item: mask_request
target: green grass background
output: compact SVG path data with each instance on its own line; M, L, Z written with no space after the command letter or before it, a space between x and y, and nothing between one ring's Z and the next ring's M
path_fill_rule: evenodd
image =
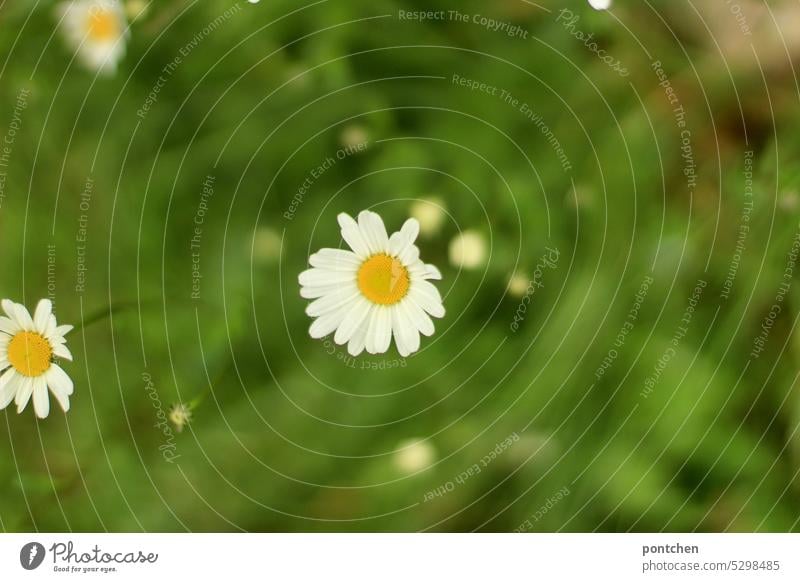
M0 209L1 295L32 306L48 293L48 245L55 245L54 296L59 321L84 325L68 336L76 360L65 367L76 383L71 412L36 421L32 411L0 413L0 526L4 530L510 531L522 527L536 531L797 531L800 516L796 321L800 286L793 282L760 359L749 354L776 294L798 224L798 88L794 68L764 7L797 12L787 3L742 2L755 36L744 37L730 11L696 12L685 2L617 2L613 15L592 11L585 2L465 1L265 1L253 6L240 0L156 1L136 23L117 75L105 79L79 66L55 29L53 2L0 3L0 133L9 126L20 89L30 90ZM296 278L316 248L341 244L335 214L374 208L393 230L400 227L415 199L441 198L450 214L440 232L420 242L424 260L441 266L447 315L405 368L355 370L310 337ZM453 73L505 89L540 113L568 155L572 169L566 172L538 127L499 98L452 85ZM200 398L190 427L174 437L177 462L166 462L159 448L166 443L142 374L149 373L162 408ZM687 190L676 121L650 64L660 60L687 113L698 186ZM560 249L559 265L546 271L517 333L509 329L521 299L505 292L514 271L531 274L547 246ZM342 132L355 127L369 136L368 150L338 162L314 183L291 221L282 216L310 171L342 147ZM401 21L397 10L453 9L520 25L529 38L511 38L473 23ZM483 232L492 254L484 269L462 271L448 262L448 243L461 228ZM734 255L744 198L744 157L753 150L753 209L748 236L729 299L719 298ZM684 339L648 399L640 392L677 328L699 279L708 282ZM233 6L240 7L184 58L143 120L136 115L167 63L211 22ZM191 240L203 180L216 178L201 241L201 300L193 300ZM436 452L435 465L412 476L397 469L394 450L408 438L426 438ZM615 74L557 21L562 5L581 17L577 25L631 71L627 78ZM654 278L636 323L614 363L600 380L594 378L648 274ZM424 495L452 481L513 433L521 437L479 473L428 502ZM80 215L87 215L86 290L76 292ZM266 228L283 243L279 258L252 242ZM80 195L89 176L93 181L90 209L82 212ZM357 366L397 359L394 348L384 357L361 356ZM534 520L534 515L565 487L570 493Z

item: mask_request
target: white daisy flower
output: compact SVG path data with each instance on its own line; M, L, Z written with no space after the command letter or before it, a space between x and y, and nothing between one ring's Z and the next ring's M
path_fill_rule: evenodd
M86 66L93 70L112 75L116 71L117 65L124 55L126 40L129 35L124 6L117 0L69 0L59 5L58 12L64 34L68 42Z
M610 8L613 0L589 0L590 5L597 10L606 10Z
M420 333L429 337L435 332L431 317L440 318L446 314L439 291L429 280L439 280L443 277L437 268L420 261L418 247L414 244L419 233L419 223L413 218L407 220L400 230L389 237L381 217L372 211L362 211L358 216L358 222L344 212L338 216L342 236L352 250L323 249L311 256L309 262L312 268L300 274L301 297L314 300L305 311L315 320L309 329L311 337L318 339L335 332L334 340L338 345L348 344L348 352L355 357L365 349L371 354L386 353L393 337L399 353L404 358L420 348Z
M48 387L64 411L69 411L69 397L73 392L73 382L62 368L53 361L54 356L72 361L72 356L66 345L65 335L74 328L70 325L58 326L49 300L43 299L38 303L33 318L24 306L6 299L1 302L6 317L0 315L0 410L5 408L13 399L17 407L17 412L22 413L32 395L35 414L40 418L48 417L50 406L48 392Z

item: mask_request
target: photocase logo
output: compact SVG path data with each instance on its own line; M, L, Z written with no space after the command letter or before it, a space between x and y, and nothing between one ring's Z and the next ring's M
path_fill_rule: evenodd
M30 542L23 546L20 552L20 562L23 568L27 570L33 570L40 566L44 559L46 552L44 546L37 542Z

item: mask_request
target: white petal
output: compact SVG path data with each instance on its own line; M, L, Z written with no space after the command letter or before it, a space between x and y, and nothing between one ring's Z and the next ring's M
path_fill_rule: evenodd
M353 336L359 327L365 320L370 312L372 304L364 298L360 296L346 314L334 337L334 342L339 345L347 343Z
M358 214L358 224L363 237L366 242L371 254L384 253L388 251L388 237L384 223L380 216L373 212L364 210Z
M13 318L21 328L26 331L35 331L33 320L28 310L22 304L14 304Z
M7 299L3 299L0 303L4 312L5 312L7 316L13 320L15 311L14 302Z
M392 307L392 327L396 345L401 356L405 357L419 350L420 342L419 331L409 318L404 306L404 301Z
M358 226L363 238L367 245L370 254L375 254L380 252L380 248L374 239L372 235L370 213L367 211L361 211L358 216Z
M397 256L407 266L413 265L418 260L419 254L419 249L413 244L419 233L419 224L417 220L412 218L406 221L400 231L393 234L390 240L390 251L393 256Z
M71 325L64 325L56 326L55 318L51 316L51 323L48 324L48 330L52 326L54 329L44 336L53 343L60 342L65 342L64 336L72 330L75 327Z
M43 330L43 334L47 339L52 339L53 334L57 326L56 317L51 313L44 331Z
M380 215L371 211L373 227L372 225L373 231L377 236L381 245L385 251L388 244L388 235L386 227L384 222Z
M393 256L398 257L408 244L408 241L404 234L400 232L396 232L391 235L389 242L389 247L388 245L389 254Z
M357 269L361 265L362 261L354 252L341 249L322 249L314 254L309 259L310 266L332 270L345 270L352 271Z
M342 309L349 310L349 306L359 297L360 293L355 285L340 288L333 292L317 299L308 305L305 313L311 317L317 317L336 309Z
M74 386L72 380L62 368L56 364L52 364L45 374L45 378L50 388L59 400L61 403L61 399L60 395L68 396L72 394L74 390Z
M418 261L420 252L418 247L414 245L407 245L401 252L398 256L401 262L405 265L411 265Z
M389 310L383 307L376 307L372 313L367 331L366 342L366 349L371 354L378 354L385 353L388 349L391 339L391 314Z
M432 336L435 330L433 322L425 311L410 298L408 298L402 302L411 321L424 336Z
M26 309L21 305L6 299L2 301L3 309L11 320L17 326L18 330L29 330L32 326L32 320ZM30 322L30 326L27 326L28 322Z
M17 412L20 413L25 409L32 393L33 383L32 378L26 377L23 376L20 386L18 387L14 401L17 407Z
M347 243L356 255L363 259L369 256L369 248L365 239L358 225L354 219L345 213L340 213L337 218L341 228L341 233L343 238Z
M70 404L69 395L57 389L54 389L51 385L50 389L53 395L60 406L64 412L68 412L70 408Z
M61 344L53 344L52 347L54 355L61 358L71 361L74 359L70 351L65 345Z
M445 310L442 304L441 296L437 288L427 281L423 280L413 281L409 294L411 299L433 317L442 318L445 314Z
M301 286L329 286L351 282L356 280L355 274L351 272L339 272L326 269L313 268L300 273L298 279Z
M10 402L14 399L18 388L21 382L21 376L12 368L8 368L0 377L0 410L6 408Z
M391 344L392 332L392 312L393 310L387 307L383 307L378 309L380 311L378 334L376 341L377 353L384 353L388 351Z
M70 407L69 396L73 391L73 384L69 377L61 368L56 365L51 365L51 368L46 372L45 377L46 382L50 390L64 412L68 411Z
M377 305L373 305L366 322L367 329L366 331L365 346L368 353L372 354L376 353L375 346L375 339L377 335L378 316L379 308Z
M52 313L52 302L48 299L41 299L36 307L33 320L36 331L43 334L46 331L49 320Z
M438 268L431 264L426 264L419 260L413 264L407 267L409 273L413 278L429 280L442 280L442 275Z
M66 324L68 325L61 325L55 328L54 334L62 337L74 329L74 325L70 325Z
M359 355L364 351L368 324L368 320L363 320L361 324L356 329L347 345L347 350L350 355L355 357Z
M334 332L340 325L346 314L346 310L336 310L321 316L314 321L310 327L309 332L312 338L316 339L320 339Z
M408 241L408 244L414 244L419 234L420 228L419 222L414 218L409 218L404 224L401 228L401 232L404 234Z
M46 418L49 413L49 399L47 385L44 376L39 376L33 380L33 405L36 416L40 418Z
M437 267L431 264L426 264L425 267L426 273L424 276L425 279L440 280L443 278L441 273Z
M0 316L0 332L3 332L12 335L19 331L19 327L14 321L7 317Z
M309 299L315 299L329 294L335 292L344 286L341 284L335 284L331 285L321 285L305 286L301 287L300 294L302 298Z

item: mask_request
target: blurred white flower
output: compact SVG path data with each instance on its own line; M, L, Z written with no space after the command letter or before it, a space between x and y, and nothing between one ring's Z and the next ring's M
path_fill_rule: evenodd
M569 188L565 193L564 200L564 204L571 208L576 208L580 210L589 210L596 206L596 200L598 196L597 192L592 187L585 184L579 184L573 188Z
M72 49L76 51L79 59L89 68L105 74L113 74L125 53L127 39L129 35L124 7L118 0L69 0L58 5L58 15L61 20L60 25L67 41Z
M794 211L798 208L800 200L796 191L789 191L781 195L778 203L781 209L788 211Z
M307 70L310 67L301 62L295 62L293 63L289 63L285 66L283 76L286 81L290 81L289 89L298 91L309 88L311 86L313 78L312 74Z
M38 302L33 318L24 306L6 299L2 301L2 308L7 316L0 316L0 371L0 409L4 409L14 399L18 413L22 413L32 396L35 413L38 418L48 417L50 406L48 392L48 387L64 411L70 410L69 397L73 392L73 383L65 371L53 362L54 356L72 361L72 356L66 345L65 335L74 328L70 325L58 326L52 311L52 303L45 298Z
M436 458L436 452L434 447L427 440L417 439L409 439L399 443L393 457L393 462L396 468L404 473L411 474L418 472L431 466L434 462Z
M528 432L520 436L519 442L509 449L507 459L512 465L517 465L529 462L540 465L552 462L560 456L560 448L558 443L551 433L537 432L531 428Z
M174 426L177 432L181 432L191 421L192 415L190 406L180 403L172 406L169 412L168 417L170 421Z
M253 253L254 259L260 262L272 262L280 258L282 241L280 235L272 228L265 226L259 226L255 233L253 240Z
M596 10L605 10L610 8L612 4L612 0L589 0L589 4Z
M521 297L526 294L530 285L530 279L524 274L520 272L515 272L509 280L508 290L511 295L517 297Z
M369 142L369 134L363 126L356 124L350 124L343 129L340 135L340 139L341 145L347 148L356 148L365 145Z
M403 358L419 350L421 333L427 337L435 333L431 317L440 318L446 314L439 291L430 281L443 278L436 266L425 264L419 257L419 250L415 243L420 227L415 219L408 219L400 230L389 237L381 216L368 210L358 214L358 222L344 212L338 216L342 236L352 250L325 248L309 257L311 268L298 275L302 297L315 300L307 306L306 313L315 319L309 331L312 338L319 339L335 332L334 341L338 345L348 344L348 352L355 357L365 349L371 354L386 353L393 337L399 353Z
M483 235L476 231L467 230L453 238L449 247L449 256L451 264L456 267L468 269L474 269L478 268L484 264L486 260L486 246Z
M441 199L433 197L433 198L417 200L411 206L410 215L418 221L420 226L420 233L427 237L431 236L439 231L446 217L446 213L444 203Z

